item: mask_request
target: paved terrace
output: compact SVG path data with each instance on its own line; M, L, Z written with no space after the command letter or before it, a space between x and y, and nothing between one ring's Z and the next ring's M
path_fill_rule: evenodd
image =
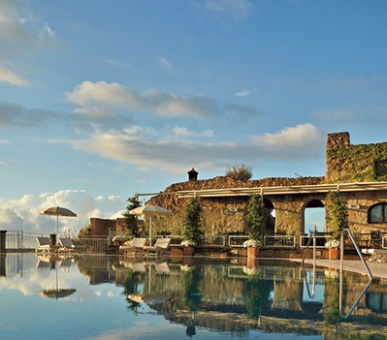
M369 275L364 265L361 260L344 260L343 270L348 271L354 272L362 274ZM383 278L387 279L387 263L376 263L367 261L367 264L374 278ZM336 260L316 259L316 265L322 267L327 267L336 269L340 269L340 260ZM307 264L313 265L313 259L305 259L304 263ZM289 259L292 261L301 263L303 259Z

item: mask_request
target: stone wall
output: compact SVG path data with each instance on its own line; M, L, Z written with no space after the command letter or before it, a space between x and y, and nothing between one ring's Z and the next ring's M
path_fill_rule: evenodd
M167 225L168 230L175 235L183 235L184 207L188 204L190 199L186 198L180 198L173 192L182 191L187 191L215 189L285 186L312 185L323 184L324 177L286 178L267 178L259 180L241 181L237 181L225 176L210 179L191 181L173 184L166 189L163 193L150 199L147 203L159 205L171 211L173 216L165 218L152 219L153 230L159 232ZM250 196L236 196L234 197L214 197L210 198L200 197L199 202L203 208L202 219L202 230L211 235L244 234L248 234L248 229L245 218L247 206ZM275 232L281 232L290 235L299 235L304 233L303 226L303 208L311 199L306 195L286 195L282 196L276 195L265 195L265 201L272 204L276 211L276 215Z
M126 227L125 226L125 222L124 218L119 218L115 220L108 219L94 218L90 218L90 223L91 233L92 235L103 236L108 236L109 234L109 230L115 231L117 235L118 234L125 234Z
M378 163L387 161L387 143L364 144L354 145L350 143L350 138L348 132L342 133L328 134L326 153L326 163L327 171L325 180L327 183L358 182L364 182L387 181L387 174L378 173L377 168Z
M325 177L273 178L267 178L256 180L238 181L226 176L221 176L205 180L191 180L173 184L166 188L164 192L150 199L146 204L157 204L171 211L172 215L168 217L152 217L153 234L162 234L167 232L176 235L183 235L184 208L189 202L190 198L180 198L174 193L180 191L195 191L217 189L270 187L312 185L331 183L383 180L383 177L375 177L375 162L387 160L387 143L364 145L351 145L349 132L328 134L327 140L326 161L327 172ZM208 235L248 234L248 230L245 217L249 196L226 197L198 198L203 209L202 218L202 229ZM265 194L264 199L266 205L275 209L275 224L273 232L298 236L308 231L304 230L304 220L305 210L312 201L320 202L320 206L325 206L327 194L295 194L273 195ZM383 191L361 191L349 193L343 191L342 196L347 202L350 228L354 232L370 232L374 230L387 231L385 224L368 224L368 210L370 206L382 202L387 202L387 193ZM115 228L118 234L125 230L123 222L98 219L92 219L92 225L95 234L106 234L110 228ZM329 211L326 211L325 231L332 231Z
M193 180L185 182L172 184L161 194L150 199L148 203L157 204L169 210L173 213L171 217L156 220L153 224L155 232L168 229L172 234L183 234L184 206L190 202L188 198L183 199L172 193L179 191L195 191L215 189L240 188L250 188L286 186L313 185L350 181L375 180L375 162L384 159L384 154L387 154L387 143L383 143L367 145L351 145L349 132L328 134L326 160L327 172L325 177L277 178L266 178L257 180L237 181L225 176L221 176L206 180ZM245 217L249 196L228 197L198 198L203 208L202 221L202 230L211 235L244 234L248 233ZM306 208L311 201L315 200L325 207L327 194L306 194L272 195L265 194L264 198L267 206L275 208L275 223L274 232L297 236L309 232L304 229L304 217ZM351 193L343 192L342 197L347 201L350 228L354 232L370 232L376 229L386 233L386 224L368 224L368 210L371 205L387 201L386 191L364 191ZM326 210L325 231L332 231L330 215ZM386 152L382 151L386 148Z

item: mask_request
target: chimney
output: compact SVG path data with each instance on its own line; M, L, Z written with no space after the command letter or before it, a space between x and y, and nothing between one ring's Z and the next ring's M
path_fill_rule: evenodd
M189 171L188 172L188 177L189 181L197 180L198 174L197 170L196 172L194 168L193 168Z

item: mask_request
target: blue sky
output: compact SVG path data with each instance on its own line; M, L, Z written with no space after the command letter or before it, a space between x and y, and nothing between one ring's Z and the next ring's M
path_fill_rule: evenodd
M385 22L387 2L375 0L143 0L139 1L99 0L88 1L66 0L0 0L0 228L49 232L54 224L50 218L36 215L38 210L53 205L65 205L79 214L77 219L61 219L60 229L76 232L88 223L90 217L112 218L125 208L125 200L137 193L162 191L172 183L185 181L189 170L194 166L202 179L223 175L228 167L244 165L252 167L254 179L269 177L323 176L325 172L325 146L327 133L349 131L352 144L384 142L387 116L387 26Z

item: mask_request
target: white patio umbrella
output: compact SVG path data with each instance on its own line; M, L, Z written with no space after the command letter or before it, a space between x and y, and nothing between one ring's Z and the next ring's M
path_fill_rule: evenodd
M138 215L149 216L149 242L151 246L152 244L152 216L167 216L172 214L170 211L164 208L157 205L146 205L144 206L138 207L129 211L129 214L134 215Z
M70 288L58 288L58 269L56 261L55 262L55 279L56 277L55 284L55 288L53 289L47 289L38 291L39 295L44 297L53 298L57 299L66 297L72 294L76 291L76 289Z
M39 211L39 214L44 215L48 215L55 216L57 217L56 222L56 234L58 234L58 217L60 216L71 217L75 217L78 215L77 214L70 210L66 208L58 206L54 207L52 207Z

